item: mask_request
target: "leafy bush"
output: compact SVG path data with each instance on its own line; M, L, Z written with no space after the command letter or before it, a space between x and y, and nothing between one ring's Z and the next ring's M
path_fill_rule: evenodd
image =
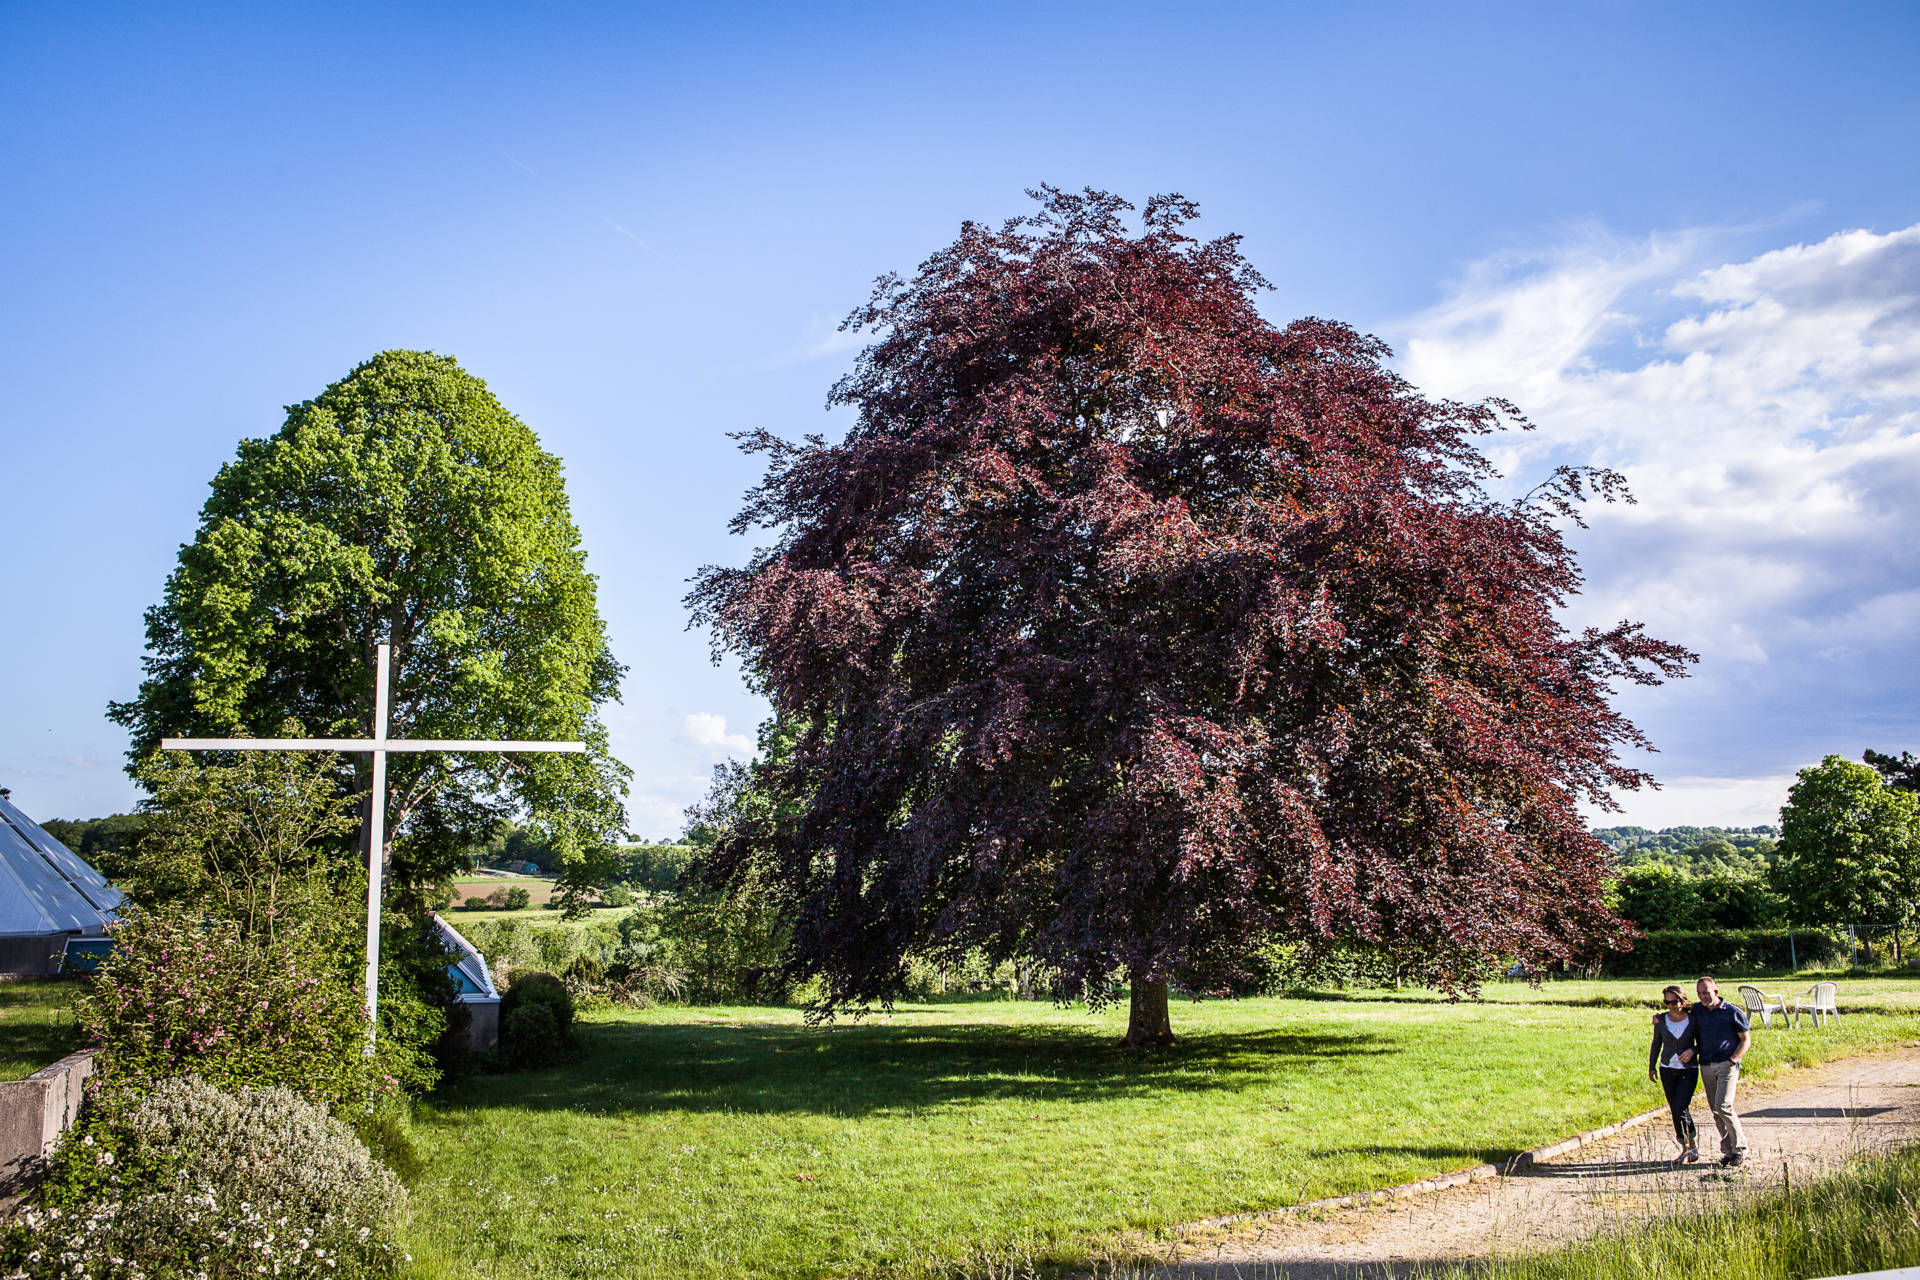
M373 1060L365 1056L367 1028L357 946L326 920L284 925L276 932L243 933L240 922L179 907L126 911L112 932L116 946L74 1008L79 1025L99 1050L102 1081L137 1088L168 1077L197 1074L219 1088L283 1086L330 1110L364 1102L370 1092L388 1095L431 1087L437 1077L430 1053L445 1024L445 1011L429 1003L428 981L444 977L444 957L436 972L421 976L416 931L399 919L383 929L381 1027Z
M635 900L635 895L631 886L617 882L604 887L600 892L600 900L606 906L620 908L631 906Z
M515 1009L525 1005L536 1004L549 1008L562 1034L570 1034L574 1018L573 1000L563 980L551 972L534 970L515 974L503 997L501 1010L503 1019Z
M1849 952L1845 937L1825 930L1794 929L1790 943L1787 929L1764 930L1657 930L1646 933L1630 952L1609 955L1601 966L1609 977L1683 977L1711 973L1719 975L1792 970L1796 959L1800 968L1820 968L1845 961Z
M434 1086L443 1071L458 1073L467 1050L465 1030L471 1018L457 1001L458 985L447 971L449 957L430 916L388 910L382 915L378 1045L383 1091L421 1092ZM460 1035L449 1034L457 1022Z
M1319 988L1376 989L1439 985L1428 956L1414 950L1347 939L1313 944L1289 943L1273 944L1248 954L1233 957L1232 968L1200 968L1176 975L1179 985L1196 994L1241 996L1255 994L1274 995ZM1455 987L1464 989L1496 978L1503 964L1461 957L1455 967Z
M77 1021L99 1049L102 1078L116 1086L144 1087L164 1078L196 1073L219 1087L284 1086L328 1108L364 1096L373 1083L364 1051L368 1029L361 990L342 976L332 948L339 941L317 928L285 928L276 935L243 936L238 923L175 907L127 912L113 931L116 947L76 1006ZM375 1063L378 1076L395 1075L390 1056Z
M601 966L592 954L583 952L574 957L563 970L563 976L571 986L596 986L602 982L604 975Z
M648 1008L660 1003L681 1001L685 998L687 989L686 975L680 970L662 964L643 964L610 971L605 997L614 1003L634 1008Z
M27 1277L124 1277L192 1275L221 1280L265 1273L287 1276L353 1275L386 1272L404 1257L396 1243L407 1195L396 1177L374 1159L349 1128L285 1088L226 1092L190 1076L158 1081L143 1096L117 1092L56 1155L53 1170L26 1213L8 1230L0 1257Z
M575 1013L573 998L562 979L550 972L533 970L516 973L504 994L501 1005L500 1042L503 1056L515 1067L547 1066L566 1058L572 1046L572 1029Z
M513 886L506 891L503 907L509 910L517 910L527 908L530 904L530 893L524 886Z
M521 1068L534 1068L556 1064L566 1058L570 1046L551 1008L545 1004L527 1003L501 1015L500 1050L510 1065Z
M152 796L141 804L146 825L136 848L132 876L143 902L188 904L240 922L242 933L274 933L287 924L349 914L364 897L364 871L346 836L358 826L352 799L339 788L338 757L328 752L262 752L243 752L230 764L204 763L183 752L158 752L141 760L136 775ZM283 737L305 736L299 721L287 720L281 727Z

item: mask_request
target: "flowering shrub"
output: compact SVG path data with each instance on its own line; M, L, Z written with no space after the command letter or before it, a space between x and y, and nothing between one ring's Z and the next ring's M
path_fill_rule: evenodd
M10 1226L0 1247L0 1265L12 1265L15 1277L110 1280L179 1276L218 1280L263 1274L294 1277L380 1274L402 1259L395 1236L406 1208L406 1193L392 1173L375 1161L347 1127L285 1088L223 1092L194 1077L161 1080L146 1094L106 1108L101 1118L57 1153L52 1175L33 1204Z
M243 936L236 923L176 907L128 913L114 930L115 950L75 1009L82 1027L101 1050L102 1078L116 1086L137 1086L194 1072L218 1087L283 1086L329 1108L365 1097L370 1088L393 1092L396 1072L382 1059L370 1066L364 1054L367 1024L360 985L347 978L322 929L311 925Z

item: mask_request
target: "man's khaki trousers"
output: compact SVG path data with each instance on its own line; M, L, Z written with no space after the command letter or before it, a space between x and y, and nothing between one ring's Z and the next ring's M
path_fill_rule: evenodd
M1740 1067L1730 1061L1716 1062L1701 1065L1701 1083L1720 1137L1722 1156L1745 1156L1747 1145L1739 1118L1734 1108Z

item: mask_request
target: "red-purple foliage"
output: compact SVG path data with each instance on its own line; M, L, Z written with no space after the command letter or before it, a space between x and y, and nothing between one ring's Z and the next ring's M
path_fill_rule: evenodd
M1117 197L1044 190L1040 214L993 229L970 223L909 282L888 276L848 324L878 335L831 397L859 414L843 444L749 437L771 463L733 527L780 530L745 569L705 568L688 602L721 653L739 654L798 737L754 779L770 800L707 857L709 882L752 882L790 907L793 972L826 978L825 1010L895 995L907 955L979 947L1056 966L1072 992L1103 1000L1121 971L1153 987L1188 965L1226 966L1273 939L1391 943L1430 981L1452 983L1498 956L1545 964L1618 936L1623 926L1601 903L1608 858L1575 806L1648 781L1616 756L1642 735L1608 705L1612 682L1679 676L1693 656L1628 624L1572 637L1554 615L1582 580L1554 522L1587 495L1616 496L1617 476L1563 471L1518 505L1492 501L1474 439L1520 417L1508 404L1429 401L1385 366L1386 347L1340 324L1308 318L1276 330L1251 303L1260 281L1230 237L1202 243L1181 232L1196 208L1181 197L1156 197L1131 235Z

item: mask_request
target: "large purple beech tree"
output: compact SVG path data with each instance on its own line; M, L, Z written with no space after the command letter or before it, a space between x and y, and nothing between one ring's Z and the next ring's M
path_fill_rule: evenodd
M847 324L876 336L830 397L859 416L842 444L749 436L770 466L732 528L779 531L745 568L706 567L688 598L695 619L759 678L790 741L755 767L758 797L704 858L707 883L774 895L791 921L790 972L825 979L819 1013L894 997L912 954L1028 956L1055 969L1067 993L1100 1004L1130 986L1130 1044L1168 1041L1167 983L1178 972L1224 975L1274 940L1387 945L1424 980L1450 986L1505 956L1540 965L1619 940L1626 927L1601 901L1610 860L1575 808L1650 781L1617 757L1643 736L1608 704L1614 681L1657 683L1694 659L1630 623L1571 636L1554 616L1582 580L1556 525L1585 497L1619 495L1618 476L1563 469L1521 503L1494 502L1475 437L1522 421L1509 404L1430 401L1385 367L1382 343L1315 318L1276 329L1252 305L1261 281L1229 237L1201 243L1182 232L1197 209L1179 196L1150 200L1135 234L1117 197L1046 189L1037 215L995 229L970 223L908 281L888 276Z

